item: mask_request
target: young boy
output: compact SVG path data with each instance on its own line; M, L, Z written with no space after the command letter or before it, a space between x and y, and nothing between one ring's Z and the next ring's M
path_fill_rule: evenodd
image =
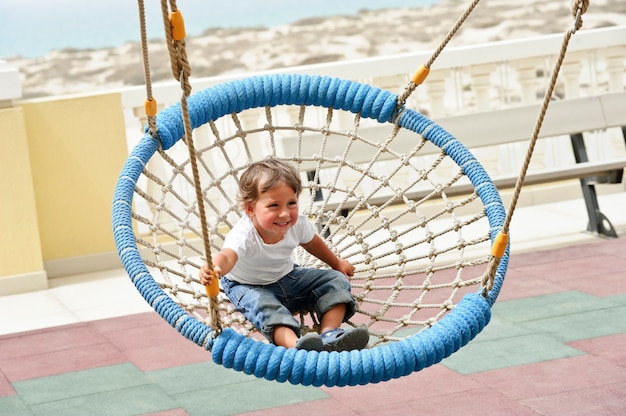
M239 187L239 195L245 214L227 235L221 251L213 256L214 276L220 276L222 287L233 304L274 344L288 348L321 351L341 351L365 348L370 336L366 328L343 329L339 326L354 314L356 303L352 294L348 277L353 275L354 267L347 261L336 256L316 233L314 227L298 210L298 200L302 187L298 172L291 164L275 159L269 158L253 164L241 175ZM300 337L301 328L293 313L313 307L321 324L321 334L310 333ZM293 263L292 252L299 245L329 266L334 270L299 267ZM212 281L213 275L205 263L199 274L201 283L207 285Z

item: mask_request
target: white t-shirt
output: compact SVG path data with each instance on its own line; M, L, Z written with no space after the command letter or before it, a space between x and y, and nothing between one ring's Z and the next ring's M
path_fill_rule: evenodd
M274 244L265 244L248 216L244 215L226 236L223 247L231 249L237 253L238 259L232 270L227 274L227 278L244 284L265 285L273 283L279 280L293 269L294 263L292 256L295 248L301 244L305 244L311 241L315 234L315 229L305 216L299 214L298 219L281 240Z

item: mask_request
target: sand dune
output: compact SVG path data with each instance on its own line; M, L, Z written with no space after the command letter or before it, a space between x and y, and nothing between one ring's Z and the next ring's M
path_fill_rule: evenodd
M435 48L467 6L468 1L446 0L429 8L394 9L379 11L362 11L355 15L303 20L290 25L270 28L242 29L208 29L202 35L187 39L187 49L193 77L199 77L255 71L291 66L429 50ZM12 58L9 62L19 67L22 75L22 86L25 98L71 93L91 92L144 83L141 48L139 42L130 42L119 47L97 50L63 50L53 52L41 58L27 59ZM573 22L569 1L518 0L482 0L449 46L480 43L564 32ZM583 29L622 25L626 25L626 2L606 0L594 0L583 17ZM168 54L163 40L150 41L150 58L153 82L171 79Z

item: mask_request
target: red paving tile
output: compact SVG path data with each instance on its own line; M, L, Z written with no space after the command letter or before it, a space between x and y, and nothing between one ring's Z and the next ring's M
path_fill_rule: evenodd
M435 414L439 416L454 415L474 416L509 415L515 416L558 415L626 415L626 333L572 342L568 345L583 351L586 355L472 374L463 376L439 364L397 380L363 386L339 388L322 388L331 398L247 413L252 416L303 416L321 412L329 416ZM211 360L210 353L182 337L161 318L152 312L0 337L0 397L15 395L11 382L130 361L142 371L149 371ZM499 301L556 293L567 290L578 290L596 296L605 296L626 292L626 282L622 270L626 268L626 239L612 240L606 239L585 245L513 256ZM182 408L151 414L155 416L184 416L188 413ZM602 276L602 285L596 284L598 276Z
M0 373L0 397L11 396L17 395L15 391L6 377L1 371Z
M624 368L603 359L587 355L574 357L521 366L513 367L473 374L466 376L515 400L522 400L594 388L613 384L626 382L626 372Z
M100 344L106 342L105 338L87 324L76 324L72 325L64 326L0 337L0 361L29 356L70 349L78 347Z
M151 325L128 327L118 330L110 330L103 334L109 341L113 345L117 348L136 366L143 371L150 371L208 361L211 359L210 353L185 338L154 313L158 319Z
M567 344L573 347L583 351L594 356L605 359L614 363L619 366L626 367L626 334L619 334L609 336L587 339L574 342Z
M141 415L143 416L189 416L189 412L188 414L184 409L171 409L173 410L169 410L160 412L145 414Z
M85 346L80 346L76 348L67 348L63 350L44 353L0 361L0 368L10 382L14 382L41 377L61 374L127 362L127 358L118 350L113 346L107 343Z
M548 281L539 276L539 277L526 272L522 269L511 269L507 271L504 283L497 301L513 300L535 296L539 296L561 292L566 290L561 284Z
M164 345L156 345L151 347L128 350L124 352L129 361L142 371L150 371L211 361L211 354L195 344L179 335L178 338L185 342L177 343L171 343Z
M607 256L602 256L601 262L596 258L592 264L588 258L575 259L577 258L542 264L513 269L532 276L540 277L550 282L557 283L561 283L569 281L572 279L589 278L597 278L597 276L615 272L617 266L614 262L623 262L626 269L626 261Z
M363 416L378 416L382 415L389 416L423 415L452 416L500 416L504 415L511 416L538 416L535 412L497 392L483 388L431 397L400 402L382 400L377 406L358 413Z
M244 413L245 416L308 416L318 414L316 415L333 416L356 416L360 415L334 399L323 399L314 401L301 403L294 405L283 406L251 412Z
M454 394L464 391L472 390L480 387L476 382L440 365L436 365L423 370L401 378L375 384L342 388L322 388L326 392L343 404L359 413L371 407L379 407L381 403L396 402L402 402L436 396L444 394Z
M89 324L99 332L103 333L152 325L161 324L167 324L156 312L147 312L145 313L135 314L121 317L91 321Z
M571 391L524 400L520 402L532 409L536 410L539 414L549 416L616 416L626 414L626 383L620 383L607 387L589 388Z

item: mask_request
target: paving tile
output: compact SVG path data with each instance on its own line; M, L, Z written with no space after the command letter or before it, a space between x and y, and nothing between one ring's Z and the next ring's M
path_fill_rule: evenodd
M476 336L472 343L479 342L486 342L498 339L515 337L532 334L533 331L525 328L503 319L496 315L493 315L488 325L484 328L482 332Z
M176 400L191 416L204 416L208 414L212 416L222 416L254 411L327 398L329 396L318 388L287 384L282 384L277 382L258 379L251 379L251 381L240 383L235 387L231 385L217 385L212 388L185 392L176 395ZM233 395L233 391L241 392L241 396Z
M522 323L520 325L532 330L541 332L561 341L565 343L585 339L617 334L626 332L626 319L622 318L626 315L626 306L620 306L604 309L594 310L578 313L571 313L566 315L543 319Z
M626 305L626 293L621 293L623 294L616 294L609 296L608 296L605 298L607 301L614 302L618 303L622 305Z
M142 416L189 416L189 414L185 410L181 408L176 408L178 409L174 409L156 412L148 413L143 414Z
M0 334L8 334L58 326L67 324L78 323L79 319L70 311L69 311L48 291L38 291L36 292L5 296L0 296L0 310L5 311L13 311L13 313L4 313L0 314Z
M614 272L603 272L599 275L592 278L588 277L580 277L569 279L559 283L569 290L575 290L600 297L607 297L619 293L626 293L626 277L624 271ZM626 264L623 268L626 269Z
M282 384L275 381L269 381L229 369L212 363L201 363L147 372L146 376L171 396L176 398L190 414L203 414L210 408L210 415L226 414L249 411L325 398L329 396L315 387L294 386L286 383ZM222 398L231 397L233 390L240 391L246 391L245 400L240 401L226 400Z
M443 360L441 364L461 374L469 374L497 369L574 356L584 354L583 352L557 341L550 337L539 334L532 334L522 336L490 340L489 342L471 342L453 355Z
M72 348L13 359L0 361L0 367L8 379L13 382L55 375L111 365L123 363L129 360L112 345L106 343Z
M0 398L2 397L9 396L13 396L16 394L10 383L5 375L4 375L2 371L0 371Z
M586 244L558 248L531 252L510 256L509 268L518 268L530 266L535 266L543 264L550 264L561 261L568 260L572 258L578 258L593 257L594 255L605 251L607 246L606 241L598 239Z
M99 368L28 380L13 383L13 388L26 405L31 406L43 403L68 399L100 393L125 389L148 384L149 380L136 368L130 364L121 364L112 366Z
M166 392L171 395L175 395L184 392L200 390L209 391L215 387L219 386L234 385L251 381L255 379L254 376L249 375L229 369L211 362L187 365L147 372L146 375L152 382L158 385Z
M328 416L357 416L358 414L340 403L336 400L331 398L332 399L324 399L301 403L294 405L289 405L238 414L240 416L310 416L314 414Z
M583 312L608 308L620 305L604 298L600 298L576 291L564 292L503 302L496 302L493 308L493 313L501 318L516 323L525 322L554 317L564 316Z
M436 365L407 376L385 382L369 384L364 386L323 388L322 389L346 407L360 414L370 408L377 407L385 403L395 403L439 396L445 394L454 394L479 388L480 385L471 380L440 365Z
M7 335L0 337L0 361L21 357L26 357L51 352L66 350L78 347L100 344L108 341L87 324L75 324L73 325L58 327L18 334Z
M210 353L185 338L161 319L154 324L135 327L130 327L118 330L110 330L102 333L109 341L113 345L117 348L134 364L143 371L150 371L158 369L190 364L210 360Z
M619 334L602 337L594 338L571 342L569 345L594 356L599 357L614 363L623 367L626 367L626 333Z
M9 397L0 397L0 414L10 416L32 416L32 414L20 399L19 397L15 396L11 396Z
M542 415L551 416L587 416L591 415L596 416L614 416L626 414L626 383L620 383L607 388L599 387L582 389L523 400L520 402L524 405Z
M148 371L210 361L211 357L210 352L187 340L181 335L175 333L170 336L178 338L178 342L174 342L164 345L155 345L151 347L133 349L125 351L124 354L130 362L137 366L141 371Z
M170 326L154 311L152 312L142 313L113 318L102 319L89 322L89 325L99 332L103 333L147 326L152 325L165 324L163 325Z
M67 416L131 416L177 408L180 406L156 386L152 385L127 386L118 390L103 391L91 394L69 397L64 399L31 405L30 409L34 416L62 415Z
M589 278L599 282L603 275L619 270L626 270L626 259L621 259L610 255L600 254L600 255L580 257L573 256L566 260L556 261L544 266L537 266L546 272L546 278L552 281L566 281L572 279Z
M375 406L359 412L360 416L377 416L382 415L389 416L424 415L450 416L469 415L494 416L538 416L534 411L496 392L483 388L467 391L450 394L443 394L438 396L415 399L409 396L403 402L381 401Z
M469 375L470 378L515 400L520 400L585 389L626 382L626 370L613 363L590 355L582 355L567 358L482 372Z
M535 276L519 269L515 269L507 271L503 286L497 300L498 302L543 295L561 292L565 290L562 284L549 281L539 276Z

